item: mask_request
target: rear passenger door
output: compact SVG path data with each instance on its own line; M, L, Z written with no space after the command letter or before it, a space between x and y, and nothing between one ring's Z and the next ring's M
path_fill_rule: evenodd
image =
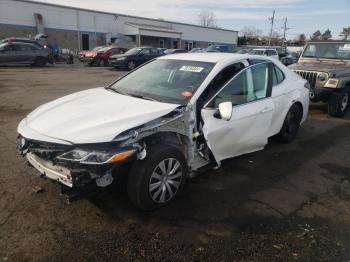
M267 144L267 140L269 136L270 127L274 110L274 105L271 96L271 81L269 77L269 63L260 63L247 68L243 70L232 78L202 109L201 114L203 122L203 132L209 146L215 158L218 162L224 159L256 151L261 149ZM227 121L218 117L218 107L221 102L232 102L233 110L231 119Z
M18 58L19 62L34 62L36 57L39 55L39 49L34 45L27 43L19 43L17 44L18 54Z

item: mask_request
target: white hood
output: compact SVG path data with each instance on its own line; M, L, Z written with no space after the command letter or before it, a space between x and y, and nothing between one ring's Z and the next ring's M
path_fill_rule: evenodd
M146 123L169 113L180 105L157 102L141 99L119 94L104 88L95 88L66 96L43 105L39 107L28 115L20 124L17 131L26 138L42 140L42 137L48 137L57 140L62 140L73 143L95 143L112 141L118 134L129 129ZM37 133L38 137L30 137Z

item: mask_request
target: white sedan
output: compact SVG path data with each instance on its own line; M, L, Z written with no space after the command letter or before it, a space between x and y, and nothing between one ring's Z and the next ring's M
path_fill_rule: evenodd
M201 167L209 165L220 166L222 160L263 149L268 142L268 138L274 136L282 142L291 142L297 134L300 124L306 119L309 103L308 83L276 60L260 56L217 53L195 53L191 54L178 54L161 57L138 68L106 87L90 89L63 97L39 107L22 120L18 127L19 138L17 144L18 150L41 174L68 187L81 189L90 184L104 188L123 175L128 175L127 186L130 199L136 207L145 210L153 209L166 204L175 198L181 190L187 178L197 174Z

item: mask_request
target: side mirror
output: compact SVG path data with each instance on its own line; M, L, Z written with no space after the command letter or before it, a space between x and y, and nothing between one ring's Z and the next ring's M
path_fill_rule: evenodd
M228 121L231 119L232 115L233 107L232 102L223 102L219 104L219 112L221 119Z

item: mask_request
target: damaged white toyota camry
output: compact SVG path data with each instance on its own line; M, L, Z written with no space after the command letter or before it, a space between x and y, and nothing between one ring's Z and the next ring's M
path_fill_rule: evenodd
M148 63L133 71L106 87L90 89L63 97L39 107L22 120L18 127L19 135L17 145L18 150L43 176L59 182L67 187L80 189L92 184L98 187L106 187L123 173L127 173L127 191L132 202L138 209L149 210L167 204L179 194L187 178L193 176L206 166L220 166L221 160L264 149L269 137L276 136L281 142L290 142L296 135L300 125L306 118L308 112L309 98L308 83L298 75L290 71L278 61L259 56L217 53L194 53L164 56Z

